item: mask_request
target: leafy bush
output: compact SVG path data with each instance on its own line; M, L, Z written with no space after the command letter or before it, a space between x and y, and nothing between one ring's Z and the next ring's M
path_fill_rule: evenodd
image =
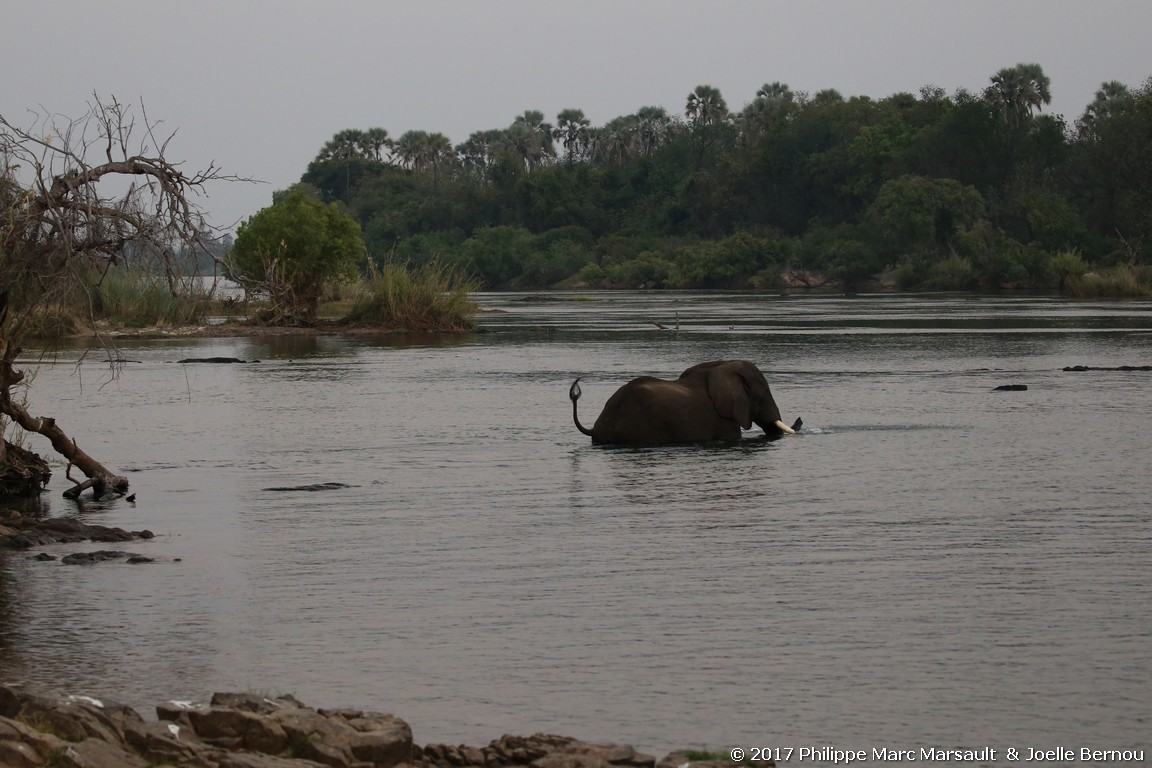
M646 287L660 288L666 285L674 271L673 264L658 251L644 251L634 259L611 265L606 271L607 277L611 284L627 288Z
M579 281L590 285L597 286L601 285L607 278L607 274L603 268L598 264L594 262L590 262L583 267L579 272L577 276Z
M678 249L676 261L678 281L686 287L735 287L739 284L746 283L753 275L770 266L778 266L784 262L784 250L780 240L757 237L745 232L739 232L720 240Z
M1052 257L1046 267L1052 280L1061 291L1070 282L1078 280L1088 272L1088 266L1077 249L1058 252Z
M520 227L496 226L477 229L461 246L462 262L489 287L499 287L507 285L520 276L526 262L533 249L534 237L528 230Z
M537 247L526 258L522 272L516 283L528 287L550 287L578 273L591 259L591 252L583 245L574 241L565 239L552 242L548 247Z
M896 248L904 249L952 243L958 231L970 226L984 215L985 203L979 192L954 180L905 175L885 182L867 212L867 217L878 232Z
M976 273L969 259L956 254L952 254L929 265L922 283L923 289L943 291L972 289L978 282Z
M443 262L447 260L449 255L458 252L462 239L458 232L454 230L415 234L394 243L388 256L391 260L415 266L435 261ZM384 254L380 254L379 260L384 260Z
M315 318L317 304L327 282L352 277L366 250L359 224L340 209L336 203L325 204L302 192L297 192L260 211L239 226L231 254L235 274L251 283L262 285L268 292L273 304L272 323L309 322Z

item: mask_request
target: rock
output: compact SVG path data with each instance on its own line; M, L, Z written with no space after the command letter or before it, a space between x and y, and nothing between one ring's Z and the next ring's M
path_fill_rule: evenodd
M44 757L60 746L60 739L39 731L23 723L0 717L0 765L16 768L39 767L45 764Z
M992 391L1027 391L1029 386L1021 384L1007 384L996 386Z
M295 486L273 487L264 488L263 491L278 492L313 492L339 489L353 487L342 482L324 482L318 483Z
M233 357L208 357L206 358L188 358L176 361L179 364L197 363L218 364L247 363L248 361ZM250 361L254 363L259 361Z
M25 516L17 516L5 520L4 525L0 529L0 549L27 549L38 546L60 543L75 543L84 541L103 542L124 542L139 539L154 539L154 534L147 530L133 532L122 529L84 523L74 518L49 518L41 519Z
M65 564L92 564L109 560L125 559L132 556L130 553L121 551L99 550L98 551L73 553L65 556L60 561Z
M290 696L269 698L240 693L215 693L209 705L170 701L155 707L160 722L147 722L130 708L82 696L50 697L27 693L19 685L0 683L0 766L36 768L54 764L104 768L139 768L160 764L224 768L300 768L310 766L336 768L510 768L521 765L536 768L657 768L657 760L626 745L585 743L569 737L545 734L523 737L506 735L483 746L414 745L410 725L394 715L355 709L312 709ZM676 752L658 763L661 768L677 768L689 760ZM727 764L692 762L693 768L725 768Z
M185 724L198 738L212 745L232 751L242 751L281 756L293 756L340 768L347 768L359 764L388 768L410 761L414 751L411 729L406 722L392 715L351 710L333 710L323 713L305 706L290 696L269 699L246 694L216 693L209 707L170 703L157 708L159 719Z
M1095 367L1084 365L1065 366L1062 370L1066 372L1107 371L1152 371L1152 365L1124 365L1113 367Z
M636 768L655 768L655 757L636 752L631 746L625 745L584 743L570 737L547 734L536 734L528 737L506 735L482 748L464 746L428 745L418 749L413 763L446 768L450 766L464 768L502 768L508 766L533 766L537 768L611 768L615 766L630 766Z
M189 724L194 733L204 741L231 750L244 750L278 754L286 749L288 741L283 729L277 723L254 713L228 708L211 707L205 710L188 710Z

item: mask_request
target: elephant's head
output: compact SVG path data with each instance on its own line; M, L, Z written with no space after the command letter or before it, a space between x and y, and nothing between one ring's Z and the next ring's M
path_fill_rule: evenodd
M681 376L681 380L702 377L704 386L719 417L735 420L744 429L750 429L754 423L763 429L766 435L770 437L794 433L795 429L783 423L781 412L773 397L768 383L762 372L751 362L739 360L705 362L687 369Z

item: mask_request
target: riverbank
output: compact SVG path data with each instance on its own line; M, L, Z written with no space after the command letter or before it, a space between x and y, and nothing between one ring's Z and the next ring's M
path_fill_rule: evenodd
M484 746L416 744L411 726L396 715L355 709L312 709L290 695L271 698L245 693L216 693L208 705L171 701L156 705L157 721L147 721L134 709L87 695L51 696L25 690L22 685L0 681L0 765L22 768L46 766L83 766L87 768L143 768L158 764L220 768L281 768L325 765L334 768L449 768L497 768L507 766L532 766L540 768L678 768L690 763L697 768L721 768L732 765L726 761L692 760L700 755L684 751L673 752L658 760L627 745L588 743L566 736L539 733L527 737L504 735Z
M311 336L332 334L373 335L415 333L429 333L425 331L408 331L371 324L358 324L332 319L321 319L309 325L274 326L240 321L230 321L185 325L132 327L101 322L93 329L86 332L81 336L95 335L110 338L136 338L143 339L188 338L264 337L279 336ZM459 331L435 331L435 333L468 333L472 330Z

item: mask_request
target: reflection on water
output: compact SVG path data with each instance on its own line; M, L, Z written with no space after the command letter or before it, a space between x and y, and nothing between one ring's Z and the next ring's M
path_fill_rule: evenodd
M449 337L285 337L124 343L125 356L139 361L99 387L95 369L80 382L68 350L38 372L33 412L51 415L100 460L129 472L136 499L77 506L60 498L61 477L41 502L50 512L157 534L132 546L157 562L73 567L0 552L0 668L4 677L122 700L144 711L169 696L204 700L216 689L291 692L310 704L388 709L412 721L418 742L483 743L505 732L548 731L633 744L660 754L674 747L763 744L1050 746L1074 743L1147 747L1147 691L1152 683L1152 633L1148 374L1122 371L1062 372L1065 365L1147 364L1152 322L1150 302L1065 302L1047 298L801 297L658 293L590 295L583 301L526 301L509 294L482 296L484 333ZM613 449L596 448L572 426L567 386L579 375L591 418L616 388L635 375L674 376L693 363L718 358L749 358L765 369L786 421L804 417L802 434L772 442L751 437L738 446ZM174 364L189 356L232 356L260 363L220 366ZM309 494L267 490L321 483L346 486ZM992 392L1004 383L1027 383L1027 392ZM56 556L88 546L41 547Z

